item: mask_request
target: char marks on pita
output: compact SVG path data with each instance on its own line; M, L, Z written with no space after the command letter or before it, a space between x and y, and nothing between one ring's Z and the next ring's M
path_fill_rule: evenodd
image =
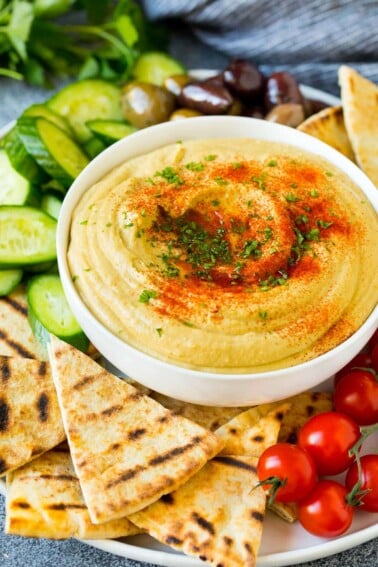
M161 499L147 508L130 516L131 520L158 540L178 550L207 562L216 567L254 567L261 539L265 509L265 494L261 487L254 488L258 480L256 473L257 458L242 456L231 457L219 456L211 460L194 476L176 491Z
M345 124L358 164L361 168L378 188L378 85L361 76L356 70L347 66L341 66L339 70L339 79Z
M28 321L26 294L23 286L20 286L7 296L0 298L0 355L9 356L15 356L43 360L47 359L47 353L34 337Z
M225 441L225 445L221 453L225 455L245 455L259 457L264 450L276 442L280 430L281 424L286 414L290 407L290 403L272 403L251 408L243 412L214 432Z
M355 156L345 125L343 111L341 105L336 107L328 107L311 116L299 125L297 129L309 134L317 138L331 146L343 154L351 160L355 162Z
M84 354L52 336L50 347L51 364L64 424L74 464L92 521L98 523L122 517L143 508L188 480L211 458L221 450L223 443L217 436L183 417L174 415L157 402L149 398L124 381L107 372Z
M30 463L7 475L6 516L5 530L8 534L56 539L75 537L84 538L113 538L132 535L141 531L126 518L108 522L98 525L92 523L82 495L79 482L74 470L68 448L61 445L58 449L51 450Z
M56 393L52 379L49 364L43 361L28 359L0 356L0 476L24 464L60 443L65 439L65 435Z

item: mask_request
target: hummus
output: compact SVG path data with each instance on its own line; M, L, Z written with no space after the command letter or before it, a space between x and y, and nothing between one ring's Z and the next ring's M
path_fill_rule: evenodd
M213 139L173 144L128 161L115 169L85 193L73 214L68 257L72 278L82 299L95 316L113 333L140 350L166 361L195 369L236 373L262 371L286 367L308 360L334 347L353 333L374 309L378 296L378 230L377 215L361 191L340 171L328 161L290 146L248 139Z

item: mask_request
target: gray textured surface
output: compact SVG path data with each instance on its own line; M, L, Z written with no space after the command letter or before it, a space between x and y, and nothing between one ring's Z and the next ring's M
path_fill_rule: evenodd
M0 495L0 567L7 567L69 567L140 567L145 564L114 556L87 546L74 540L59 542L44 540L35 540L3 535L4 523L4 500ZM188 68L219 68L226 64L227 57L202 45L188 34L181 31L174 35L171 49L172 53L184 62ZM44 100L50 93L28 87L21 83L0 79L0 127L18 116L23 109L33 102ZM327 558L305 563L303 567L375 567L378 563L378 540L376 539L355 548ZM336 80L329 90L337 94Z

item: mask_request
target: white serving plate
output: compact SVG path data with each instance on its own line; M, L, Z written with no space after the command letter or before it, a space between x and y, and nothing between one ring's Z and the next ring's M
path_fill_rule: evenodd
M257 561L257 567L281 567L293 565L326 557L341 552L378 537L378 514L367 513L356 511L353 522L349 530L341 536L330 540L313 536L304 530L298 523L287 524L269 511L266 517L261 545ZM139 535L123 540L80 540L85 544L118 556L139 561L167 567L203 567L204 563L196 559L184 555L168 547L161 544L147 535ZM340 104L340 100L334 96L314 88L301 85L301 89L305 97L320 100L332 106ZM378 441L378 435L374 435L365 442L363 453L376 452ZM200 80L209 77L215 71L203 70L195 70L191 74ZM13 122L0 129L0 139L15 124ZM316 389L328 389L332 386L329 380ZM0 494L5 495L5 484L0 478Z

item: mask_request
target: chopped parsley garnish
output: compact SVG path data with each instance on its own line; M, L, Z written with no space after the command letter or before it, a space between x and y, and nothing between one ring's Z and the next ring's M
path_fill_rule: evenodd
M311 190L310 192L310 196L312 197L316 197L315 198L319 196L319 192L316 190Z
M215 154L210 154L204 157L205 161L214 161L217 157L217 155Z
M204 170L204 165L200 162L189 162L185 167L189 170L191 171L200 172Z
M300 200L300 199L291 193L290 193L285 196L286 201L291 202L296 202Z
M134 223L132 222L128 222L130 223L125 223L123 226L123 228L129 228L134 226Z
M157 297L157 292L153 290L144 289L140 295L139 297L139 301L143 303L147 303L152 299Z
M169 183L175 184L176 185L180 185L184 184L184 180L182 180L179 176L179 175L175 169L169 166L166 166L162 171L154 173L156 177L161 177L167 181Z
M163 329L161 328L156 328L156 331L159 337L161 337L163 333Z
M266 190L265 180L265 176L264 174L259 177L255 176L252 177L251 180L256 183L261 190Z
M313 228L305 234L305 238L308 240L315 241L319 241L320 233L320 232L318 228Z
M325 174L330 177L334 176L333 175L333 173L329 171L326 171Z
M263 320L265 320L266 319L268 314L267 315L267 311L259 311L259 313L258 313L260 318Z
M80 225L87 225L88 224L88 220L84 220L80 222Z
M78 276L79 275L72 275L71 278L72 282L75 282L77 280Z
M105 226L108 227L112 226L112 224L113 223L109 222L108 223L107 222Z
M267 164L267 166L272 167L278 166L277 165L277 161L275 160L270 160Z
M241 256L243 258L247 258L251 257L255 259L257 259L261 257L262 253L261 248L261 244L258 240L254 239L255 240L248 240L244 242L243 251L242 249Z
M321 220L317 220L317 225L321 228L325 228L323 229L329 228L332 224L333 226L333 222L329 222Z
M214 180L218 185L227 185L229 183L228 180L225 179L219 176L217 177L215 177Z
M233 162L233 169L239 169L243 167L243 164L239 162L235 162L234 164Z
M216 199L215 199L212 201L212 205L216 207L220 205L220 201Z

